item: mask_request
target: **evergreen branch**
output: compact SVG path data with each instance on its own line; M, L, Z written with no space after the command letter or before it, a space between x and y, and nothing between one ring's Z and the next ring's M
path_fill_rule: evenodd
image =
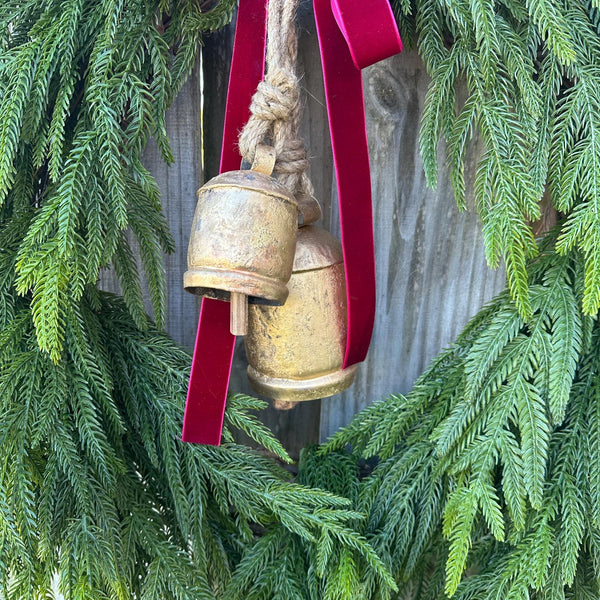
M267 406L266 402L257 400L242 394L236 394L228 398L228 409L226 413L226 423L228 427L233 427L243 432L247 435L254 441L270 452L280 460L287 463L292 463L291 459L279 440L276 439L268 428L261 423L256 416L249 414L248 410L258 410L263 409Z
M539 28L541 36L547 37L549 47L555 55L563 64L568 65L574 61L575 56L574 44L563 15L561 14L562 10L560 3L553 0L527 0L526 3L531 19Z

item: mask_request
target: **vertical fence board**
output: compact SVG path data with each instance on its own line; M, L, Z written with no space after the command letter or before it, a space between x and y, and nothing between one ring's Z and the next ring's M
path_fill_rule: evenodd
M200 121L201 105L199 69L195 68L192 75L170 108L166 116L167 131L172 143L174 162L169 166L163 161L154 140L150 140L144 154L144 164L153 173L160 189L163 208L175 241L176 253L165 256L165 264L167 284L167 301L166 330L177 342L191 350L194 344L199 307L197 299L183 290L182 278L186 267L188 239L196 203L195 193L201 178L201 138ZM104 290L119 292L119 284L114 270L110 269L102 272L100 278L101 286ZM143 285L144 297L147 310L151 312L147 288Z

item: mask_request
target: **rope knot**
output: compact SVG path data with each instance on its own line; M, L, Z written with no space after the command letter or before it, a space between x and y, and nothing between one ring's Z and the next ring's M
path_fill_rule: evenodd
M286 121L294 111L299 109L299 94L298 87L295 77L290 78L289 75L282 72L278 72L276 77L270 77L258 85L257 91L253 97L250 109L253 116L257 119L271 123L279 120Z
M274 169L274 173L278 180L294 194L311 195L313 190L306 173L309 164L304 144L298 135L300 115L300 100L299 83L295 71L295 65L297 54L297 33L295 25L295 17L298 0L269 0L268 18L267 73L264 80L258 86L251 103L250 109L251 115L239 138L239 150L244 159L251 164L254 160L257 145L266 143L274 146L277 157Z

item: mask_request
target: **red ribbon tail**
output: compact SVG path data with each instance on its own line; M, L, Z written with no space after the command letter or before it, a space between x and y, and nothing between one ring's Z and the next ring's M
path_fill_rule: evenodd
M220 444L223 421L236 337L229 333L229 303L204 298L202 304L185 408L182 441L215 445ZM225 117L220 172L239 169L241 157L238 152L237 137L248 119L251 99L263 75L265 50L267 6L266 0L240 0L230 75Z
M362 361L366 358L374 324L376 296L375 264L370 172L361 68L397 53L402 49L396 24L388 0L372 0L368 4L351 0L313 0L320 47L334 162L338 188L338 196L346 278L348 315L348 329L344 368Z

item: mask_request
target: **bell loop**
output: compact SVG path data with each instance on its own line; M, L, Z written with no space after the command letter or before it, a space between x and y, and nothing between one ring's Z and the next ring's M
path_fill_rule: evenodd
M257 144L256 150L253 163L252 162L251 170L270 176L273 172L276 161L276 153L274 148L265 144Z
M304 195L297 195L296 198L299 210L298 225L300 228L317 222L322 216L322 212L321 207L317 199L311 195L306 194Z

